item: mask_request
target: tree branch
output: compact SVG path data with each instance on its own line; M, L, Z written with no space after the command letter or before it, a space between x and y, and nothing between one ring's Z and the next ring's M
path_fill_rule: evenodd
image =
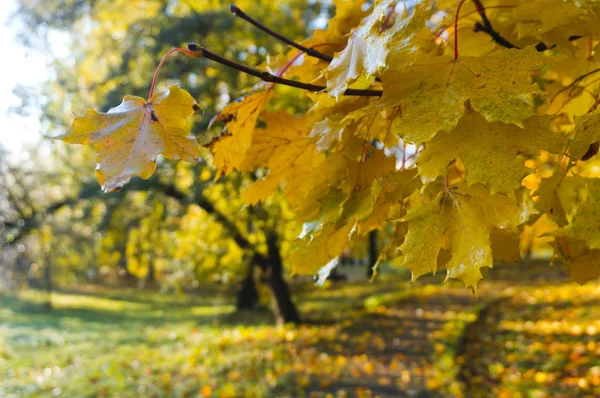
M188 55L197 58L206 58L218 63L252 76L257 77L266 82L274 83L302 89L314 92L323 92L327 88L323 86L300 82L280 77L267 72L257 70L237 63L215 54L195 43L188 43ZM358 96L379 97L383 94L381 90L372 90L348 89L342 94L349 96Z
M258 252L256 248L234 222L228 218L225 214L218 210L213 203L200 193L194 196L188 195L181 191L175 186L171 184L164 184L157 181L151 181L141 180L136 183L130 184L129 190L134 191L146 191L153 188L178 201L185 204L189 204L193 203L197 205L213 217L216 221L220 223L235 242L242 250L253 250L252 261L263 269L268 268L268 260L265 256ZM43 221L43 217L54 213L66 206L71 206L83 199L88 199L105 195L102 191L97 188L95 181L91 181L87 184L84 184L76 198L71 198L60 201L17 221L3 221L2 224L8 229L19 229L9 244L14 244L23 238Z
M482 23L477 22L474 27L475 32L481 31L487 34L491 37L493 41L502 46L510 49L514 48L519 49L519 48L506 39L493 29L491 22L487 16L485 10L485 8L481 2L481 0L471 0L474 2L476 9L478 13L482 19Z
M246 21L253 25L262 31L283 42L300 50L310 56L316 58L320 59L329 63L334 58L313 49L304 46L280 34L267 27L253 18L249 16L233 3L230 7L230 11L237 17L241 18Z
M243 250L253 250L252 261L264 269L268 268L268 259L263 255L258 252L254 246L242 232L235 223L231 220L223 213L218 210L213 203L200 193L192 200L184 193L180 191L173 185L159 184L154 186L159 187L164 194L181 202L189 202L197 205L213 217L216 221L220 223L239 247Z

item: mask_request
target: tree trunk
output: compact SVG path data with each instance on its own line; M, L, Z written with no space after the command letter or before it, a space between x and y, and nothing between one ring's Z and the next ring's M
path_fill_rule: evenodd
M257 306L259 299L259 294L256 285L254 274L254 264L250 264L248 272L246 276L242 282L240 290L238 292L236 302L236 311L249 310L253 310Z
M125 279L132 279L133 275L130 271L129 268L129 262L127 256L126 249L126 245L123 245L121 250L118 267L120 268L119 271L119 276L121 276Z
M150 259L148 265L147 282L150 284L154 283L156 279L155 273L154 260L154 256L150 256Z
M368 278L372 278L374 273L373 268L377 262L378 258L378 230L372 230L368 235L369 244L368 245L368 251L369 257L367 275Z
M45 305L48 310L50 310L53 308L52 301L53 288L52 271L51 259L47 263L44 270L44 274L45 286L47 294L47 301Z
M276 234L272 231L267 234L268 256L268 265L265 270L267 274L268 285L273 295L273 304L275 317L278 324L291 322L297 324L301 322L300 316L294 303L292 300L289 288L283 277L283 266L278 245Z

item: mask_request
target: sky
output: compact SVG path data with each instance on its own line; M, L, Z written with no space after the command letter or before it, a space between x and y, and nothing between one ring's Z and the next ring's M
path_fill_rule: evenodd
M41 85L49 76L47 68L49 57L36 50L32 50L21 47L15 36L18 28L18 21L11 17L16 7L16 0L0 0L0 135L0 146L8 149L11 156L16 159L26 158L25 149L39 143L42 138L42 127L39 120L39 114L33 114L26 117L10 113L10 108L20 105L20 99L13 94L13 90L18 84L39 89Z

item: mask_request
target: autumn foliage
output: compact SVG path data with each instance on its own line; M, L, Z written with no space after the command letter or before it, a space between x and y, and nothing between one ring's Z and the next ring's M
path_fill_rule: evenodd
M294 49L271 60L257 76L267 81L224 109L215 122L225 127L208 145L219 174L263 168L269 171L244 192L250 206L281 189L303 229L287 262L293 273L312 274L341 254L347 244L375 229L392 231L379 261L394 259L411 269L414 278L445 268L447 278L455 278L476 289L484 267L492 267L494 259L514 261L527 251L524 242L549 245L554 257L565 262L574 280L582 282L600 275L600 158L597 154L600 137L600 65L596 51L600 29L600 2L592 0L449 0L407 2L380 0L367 9L361 2L336 0L336 14L326 27L301 44L310 52ZM186 118L195 110L195 101L183 90L173 86L167 94L156 94L147 101L127 96L122 104L103 115L92 110L76 119L71 129L60 138L68 142L95 145L98 180L106 191L118 190L134 176L151 177L159 153L170 159L199 161L200 145L186 131ZM310 110L303 114L291 114L276 108L280 80L299 82L298 101L310 101ZM232 66L196 45L180 50L190 57L211 59ZM176 62L196 62L179 57Z

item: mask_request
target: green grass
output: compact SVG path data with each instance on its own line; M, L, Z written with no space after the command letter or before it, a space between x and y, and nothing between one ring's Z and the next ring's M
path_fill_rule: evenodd
M233 314L231 293L212 288L201 295L188 296L127 289L118 290L89 287L53 295L53 311L44 308L45 294L29 290L16 297L0 296L0 396L123 397L247 397L297 397L390 396L425 393L429 396L461 396L467 387L471 391L493 390L498 393L528 391L571 391L572 383L584 385L591 395L600 381L594 336L587 335L600 327L596 284L581 286L540 279L506 267L490 274L476 297L455 283L441 285L438 276L414 283L386 277L374 283L345 283L323 289L296 286L305 326L272 326L272 315L266 309L253 313ZM468 337L479 312L491 301L497 307L477 335ZM473 350L486 349L474 362L474 370L465 364ZM460 376L473 371L473 380L465 384ZM542 343L532 344L538 334L544 336ZM471 351L465 351L464 342L469 342ZM509 300L495 301L504 294ZM522 374L518 380L510 374ZM548 349L557 354L548 356ZM563 376L562 368L570 369Z
M226 303L212 305L181 298L165 301L163 296L157 295L149 301L147 297L142 300L131 293L112 298L97 297L91 295L53 294L53 311L47 311L41 303L45 294L28 292L17 299L5 297L1 301L0 325L0 391L30 395L60 393L64 396L77 396L108 395L121 391L132 397L139 393L150 394L168 391L178 385L180 392L198 391L198 380L192 380L193 374L186 376L181 362L191 363L203 359L202 352L197 350L200 340L207 340L201 344L208 348L217 343L222 316L231 312L233 307Z

